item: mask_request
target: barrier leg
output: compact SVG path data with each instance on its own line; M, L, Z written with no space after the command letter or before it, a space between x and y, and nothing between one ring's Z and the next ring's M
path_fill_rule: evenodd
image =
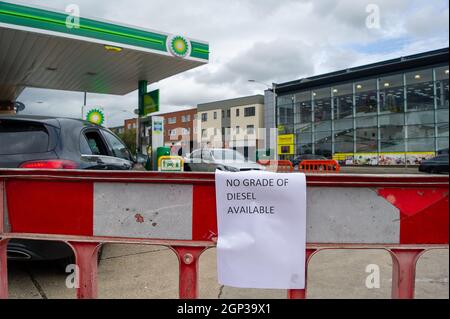
M179 299L198 299L198 272L199 258L202 253L208 248L204 247L189 247L177 246L171 248L177 255L179 262Z
M303 289L289 289L288 292L288 299L306 299L307 283L307 275L308 265L311 258L317 251L317 249L306 249L305 260L305 288Z
M97 298L97 266L98 250L100 246L100 243L80 242L67 242L71 246L75 253L79 274L79 285L77 289L77 299L92 299Z
M8 297L8 280L7 261L7 246L9 239L1 239L0 237L0 299L7 299Z
M412 249L408 250L404 249L390 249L389 251L391 255L393 264L392 287L392 299L414 299L415 277L416 265L417 261L420 257L425 251L425 249Z

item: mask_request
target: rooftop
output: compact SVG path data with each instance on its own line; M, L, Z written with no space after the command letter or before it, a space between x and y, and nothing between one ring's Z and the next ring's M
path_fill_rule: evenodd
M351 81L351 80L374 76L376 75L389 73L400 72L408 69L425 67L431 65L449 62L449 48L442 48L444 49L435 50L413 55L398 58L361 66L315 76L313 76L279 84L276 85L276 93L282 93L295 90L299 90L326 85L331 83Z

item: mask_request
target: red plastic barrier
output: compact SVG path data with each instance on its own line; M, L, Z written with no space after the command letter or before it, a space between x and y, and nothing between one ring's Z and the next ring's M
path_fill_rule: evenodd
M286 173L293 172L294 169L291 162L287 160L270 160L266 161L258 161L258 164L265 166L267 171L277 172L282 173Z
M337 161L333 160L304 160L299 164L298 168L300 172L307 173L339 173L340 169L340 166Z

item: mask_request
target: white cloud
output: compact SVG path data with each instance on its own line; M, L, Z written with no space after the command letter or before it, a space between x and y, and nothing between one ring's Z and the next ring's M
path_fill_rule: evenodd
M161 88L162 109L167 111L194 106L198 103L256 93L262 93L264 86L248 83L248 78L268 83L293 80L300 77L308 76L448 46L448 0L442 0L293 0L237 0L221 1L199 0L184 1L180 0L125 1L113 0L92 1L84 0L28 0L24 3L48 6L63 10L67 4L76 3L81 7L81 14L173 33L179 33L210 42L211 58L208 65L162 81L153 87ZM28 104L28 111L76 116L82 103L82 93L72 93L27 89L19 99ZM102 104L109 113L110 123L119 125L124 118L134 116L119 110L131 110L137 105L137 92L121 97L102 95L88 95L88 103ZM381 29L368 29L365 24L367 15L366 8L367 4L376 4L380 7ZM47 104L35 104L39 99Z

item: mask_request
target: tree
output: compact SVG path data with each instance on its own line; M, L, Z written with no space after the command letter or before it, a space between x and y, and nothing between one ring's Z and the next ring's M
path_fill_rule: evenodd
M136 129L128 129L130 130L125 130L125 132L118 135L122 140L125 144L132 154L136 154Z

